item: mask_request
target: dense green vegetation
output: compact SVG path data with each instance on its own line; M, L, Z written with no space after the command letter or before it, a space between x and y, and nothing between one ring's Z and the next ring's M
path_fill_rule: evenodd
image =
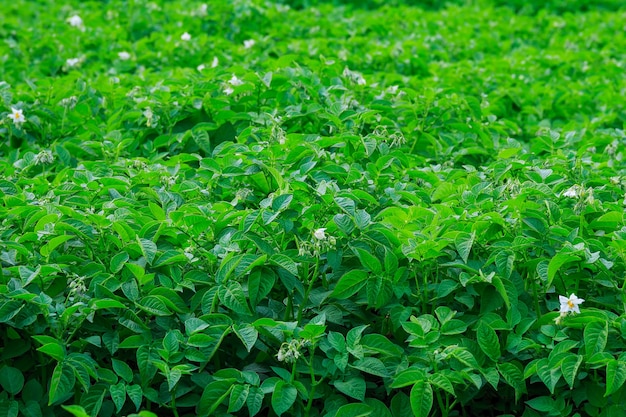
M621 1L382 1L298 0L37 2L17 0L3 4L0 25L0 381L0 417L83 416L300 416L305 417L623 416L626 399L626 227L625 223L626 13Z

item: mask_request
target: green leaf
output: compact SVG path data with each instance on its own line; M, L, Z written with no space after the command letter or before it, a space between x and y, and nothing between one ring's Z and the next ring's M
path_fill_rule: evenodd
M429 382L433 385L449 393L454 396L456 396L453 385L449 378L444 375L444 374L440 372L435 374L434 374L429 377Z
M388 377L389 373L384 364L380 359L372 357L363 357L365 358L355 361L352 367L361 371L367 373L381 377Z
M580 260L580 257L574 254L570 253L566 253L560 252L555 255L549 262L548 267L547 279L546 288L549 288L552 284L552 282L560 268L566 263Z
M250 417L254 417L261 410L263 403L264 396L262 391L259 387L251 386L250 391L248 395L246 400L246 404Z
M573 389L576 375L581 364L584 358L580 355L576 355L572 354L564 358L561 363L561 370L564 378L570 387L570 389Z
M0 371L0 386L8 393L12 395L17 395L22 389L24 385L24 377L22 373L19 369L8 366L4 366Z
M263 269L254 270L249 276L248 281L248 287L249 299L251 306L255 309L259 302L269 294L276 281L276 275L271 271L267 271Z
M14 400L2 400L0 403L0 417L17 417L20 410L19 403ZM24 408L21 409L22 413L24 414ZM39 412L41 416L41 411L38 409Z
M514 267L515 257L515 253L507 250L498 252L495 258L496 266L499 273L506 279L510 278Z
M110 268L111 272L115 274L121 270L126 262L129 260L129 254L126 252L121 252L111 258L110 264Z
M350 270L341 277L337 283L331 295L332 297L340 299L345 299L349 298L359 291L362 287L366 285L368 274L362 270Z
M394 388L402 388L407 386L416 384L417 382L421 382L426 381L427 377L424 371L420 369L409 368L401 372L397 375L389 387Z
M371 216L364 210L357 210L354 217L354 221L358 229L362 230L364 229L371 224Z
M126 396L126 386L124 382L121 382L115 385L111 385L109 388L111 398L116 408L116 412L119 414L125 402Z
M184 254L177 250L167 250L160 255L153 264L154 268L178 263L181 264L185 264L188 262L188 258Z
M544 358L537 362L537 374L542 381L550 391L554 395L554 390L561 376L560 366L551 367L548 359Z
M621 388L626 380L626 362L619 360L612 360L607 363L606 369L606 391L604 395L606 397L612 394Z
M49 397L48 406L52 405L72 392L75 384L75 377L73 371L69 366L65 366L63 362L59 362L53 371L49 388Z
M350 404L346 404L340 407L336 412L335 416L340 417L362 417L371 416L373 409L369 405L360 403L352 403Z
M495 362L497 362L500 356L500 343L496 333L494 329L483 321L480 321L477 330L477 339L479 346L484 353L488 357Z
M378 258L367 251L363 249L359 248L354 248L354 252L355 251L364 269L369 271L379 276L382 272L382 267L381 263Z
M470 368L474 369L478 369L480 368L473 354L464 348L457 348L451 352L451 355L461 362L461 363Z
M76 417L90 417L89 415L83 407L77 405L73 405L65 406L67 405L62 405L63 410L64 409L71 414Z
M143 392L141 386L137 385L129 385L127 386L126 387L126 392L128 396L131 400L135 406L135 407L137 411L141 407L143 396Z
M46 244L41 247L40 250L41 255L47 258L57 247L66 242L76 237L72 235L63 235L61 236L57 236L53 238Z
M147 312L156 316L169 316L172 314L168 307L167 308L167 303L163 300L161 296L155 295L147 295L137 302L137 306L141 309ZM135 321L135 323L140 324Z
M197 413L201 416L211 416L223 401L224 402L233 388L232 382L228 380L218 380L207 384L199 401L197 407Z
M410 394L410 400L411 408L415 417L427 417L433 405L433 391L431 385L427 381L423 380L415 383L412 388Z
M545 396L540 396L542 397L537 397L527 401L525 403L532 408L538 411L551 414L556 413L561 413L556 403L552 398Z
M98 414L102 406L104 398L108 391L106 384L97 384L92 387L89 391L83 394L81 398L80 405L84 407L87 413L92 417L96 417Z
M345 214L336 214L333 218L333 220L339 229L347 235L349 235L354 231L355 225L353 221L349 215Z
M240 283L236 281L230 281L225 285L221 285L218 290L218 296L223 305L235 312L240 314L247 315L251 314L248 306L244 291Z
M18 314L24 306L23 301L13 300L0 300L0 316L0 323L5 323L9 321Z
M285 255L281 254L275 254L270 257L269 261L270 263L281 267L285 269L294 276L298 276L298 272L297 265L291 258Z
M495 275L492 279L492 284L496 290L500 295L504 301L507 308L508 309L512 308L511 307L511 303L510 299L503 282L499 276Z
M512 363L506 362L497 364L497 368L500 373L503 377L507 384L514 388L515 392L516 402L525 391L525 387L524 376L521 370L516 366Z
M280 211L286 209L289 205L293 199L293 195L291 194L284 194L278 196L273 199L272 204L272 210L276 211Z
M129 365L122 361L113 358L111 360L113 369L116 374L130 384L132 382L134 373L133 372Z
M467 324L461 320L455 319L447 321L441 326L440 331L441 335L451 335L460 334L464 333L467 329Z
M137 241L141 249L143 255L148 263L148 264L152 264L157 252L157 245L150 240L137 237Z
M463 260L466 264L474 242L475 236L475 231L470 234L465 232L461 232L456 236L455 241L455 246L457 251Z
M351 199L344 197L336 197L335 200L336 204L345 212L349 215L353 217L355 216L355 212L356 206L355 202Z
M585 348L586 357L589 358L596 353L603 352L608 340L608 325L606 322L602 323L598 322L591 322L585 326L583 337Z
M177 331L168 331L163 339L162 343L163 347L170 355L178 352L179 348L179 343L177 335Z
M366 387L365 380L361 377L353 377L343 381L335 381L334 384L335 388L344 394L348 396L358 400L363 401L365 397Z
M272 393L271 402L272 408L277 415L280 416L288 410L289 410L294 403L297 397L297 390L295 386L289 384L282 380L281 380L276 383L274 388L274 392Z
M237 324L233 326L233 329L238 338L242 341L248 352L250 352L254 346L258 338L259 334L255 327L249 324L245 323L246 324Z
M243 406L246 402L246 400L250 391L250 385L235 385L232 390L230 396L229 400L228 413L235 413L239 411Z

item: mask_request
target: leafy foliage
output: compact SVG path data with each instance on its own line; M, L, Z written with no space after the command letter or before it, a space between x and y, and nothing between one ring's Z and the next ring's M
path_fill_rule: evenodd
M163 1L55 2L38 11L19 0L3 5L0 83L0 416L50 416L69 413L75 416L393 416L616 416L622 414L626 393L626 325L624 285L626 256L624 130L624 12L622 2L548 1L369 1L309 0ZM584 297L580 315L563 311L558 295Z

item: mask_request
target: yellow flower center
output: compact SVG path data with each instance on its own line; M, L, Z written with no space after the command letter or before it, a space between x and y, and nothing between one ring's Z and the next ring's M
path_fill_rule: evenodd
M569 300L567 302L568 307L572 309L576 306L575 305L573 301Z
M17 112L14 113L14 118L18 119L20 118L20 114Z

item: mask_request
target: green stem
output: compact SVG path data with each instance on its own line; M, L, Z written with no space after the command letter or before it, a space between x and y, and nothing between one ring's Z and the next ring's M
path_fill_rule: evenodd
M538 297L537 284L536 279L537 281L537 276L533 276L532 283L533 289L533 293L535 304L537 320L540 316L540 307Z
M175 386L171 394L172 395L171 406L173 413L175 417L179 417L179 416L176 405L176 390L177 386Z
M318 274L319 268L319 260L315 263L315 267L312 274L309 278L309 284L305 292L304 297L299 307L297 318L298 324L301 324L304 309L305 309L309 296L309 295L312 290ZM308 264L307 269L308 271Z

